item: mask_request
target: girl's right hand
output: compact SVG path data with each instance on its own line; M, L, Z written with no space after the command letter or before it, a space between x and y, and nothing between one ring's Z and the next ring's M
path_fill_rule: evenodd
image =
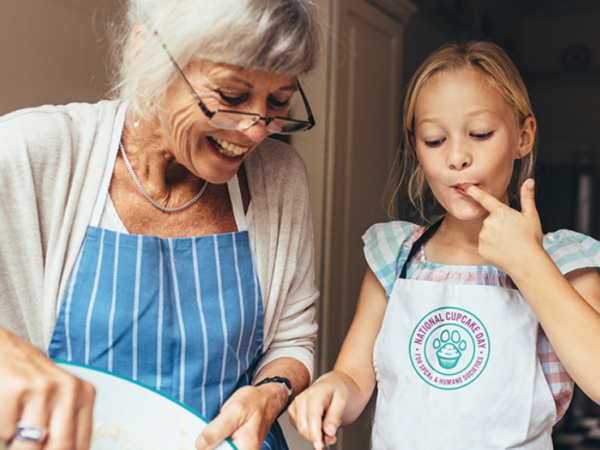
M376 384L376 376L373 365L373 351L387 307L386 293L381 283L371 269L367 269L362 285L354 318L334 366L334 370L325 374L315 381L312 386L296 397L289 409L291 422L303 437L310 441L316 450L322 450L325 445L333 444L337 441L336 432L341 425L348 425L359 417L372 395Z
M5 330L0 328L0 442L10 443L10 450L24 450L59 449L88 450L91 442L92 416L95 390L92 385L79 379L59 368L38 349ZM46 437L41 442L23 441L13 438L16 428L16 424L20 421L32 427L40 427L46 430Z
M535 201L534 179L527 179L523 184L520 191L521 201L521 211L516 210L475 186L471 186L467 189L467 193L484 208L489 212L489 216L484 220L479 236L478 250L481 257L497 268L506 273L516 282L520 275L527 272L529 268L537 266L533 262L535 256L548 260L548 256L543 246L543 234L540 220Z
M322 450L327 445L331 445L337 442L336 433L342 422L342 417L349 399L349 390L342 375L333 371L323 375L302 393L298 395L288 409L290 421L302 436L312 443L315 450Z

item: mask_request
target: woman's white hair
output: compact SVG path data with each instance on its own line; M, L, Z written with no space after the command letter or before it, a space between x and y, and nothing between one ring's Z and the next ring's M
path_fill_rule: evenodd
M175 72L167 54L162 47L163 42L182 69L193 62L205 59L254 70L261 70L295 76L306 74L315 68L318 61L320 35L316 9L313 0L128 0L127 20L115 33L115 52L119 59L116 65L114 91L117 97L129 99L132 110L138 116L155 115L166 93L169 83ZM138 24L142 25L134 40L130 38L131 30Z

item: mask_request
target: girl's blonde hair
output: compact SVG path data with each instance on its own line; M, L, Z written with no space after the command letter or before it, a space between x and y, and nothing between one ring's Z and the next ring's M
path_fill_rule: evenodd
M460 70L477 68L481 70L490 84L498 90L513 109L519 126L523 126L529 116L535 119L527 90L520 74L512 60L502 48L492 42L480 40L445 44L429 55L421 64L412 77L407 87L403 108L402 139L400 155L400 185L406 189L408 198L423 222L427 222L432 210L426 207L432 201L438 206L428 187L424 173L417 160L414 145L414 125L415 107L418 95L431 76L439 72ZM513 175L508 190L509 201L516 207L519 203L519 188L525 180L533 175L536 144L528 155L515 161Z

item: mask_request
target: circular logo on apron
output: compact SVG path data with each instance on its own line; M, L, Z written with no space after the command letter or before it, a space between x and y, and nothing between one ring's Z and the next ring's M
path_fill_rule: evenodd
M486 367L489 358L490 346L489 337L486 329L482 322L473 314L461 308L449 307L443 307L432 311L423 317L413 330L410 340L409 353L414 370L428 384L436 388L448 390L459 389L466 386L479 377Z

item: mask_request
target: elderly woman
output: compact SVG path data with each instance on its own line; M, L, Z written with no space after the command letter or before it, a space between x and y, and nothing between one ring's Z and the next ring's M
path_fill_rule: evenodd
M131 378L170 395L212 420L195 442L198 449L212 449L229 436L240 450L288 448L275 421L293 397L310 383L314 342L316 331L312 231L304 163L290 146L267 138L272 133L286 134L308 129L315 124L297 78L315 68L319 35L312 0L130 0L127 29L119 46L122 55L116 100L21 110L0 118L0 169L3 188L0 223L0 441L12 442L11 449L88 449L90 441L94 388L59 369L50 357L91 365ZM298 106L292 116L290 107L296 97Z

